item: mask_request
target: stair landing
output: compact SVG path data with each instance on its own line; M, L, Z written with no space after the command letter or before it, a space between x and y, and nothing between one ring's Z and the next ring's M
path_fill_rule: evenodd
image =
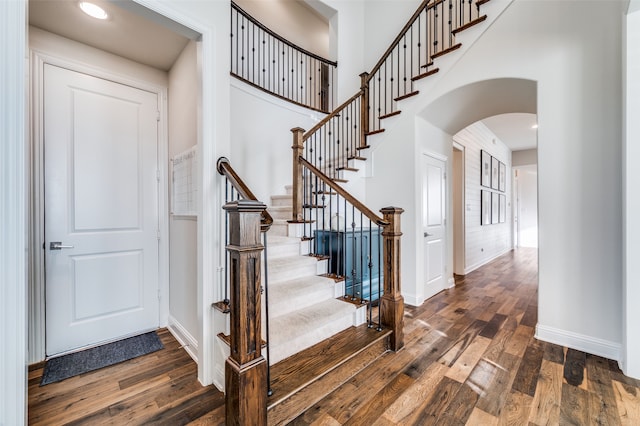
M379 332L364 325L351 327L272 366L271 371L271 387L273 394L268 400L268 425L287 424L323 398L329 393L342 385L386 352L391 331L385 330Z

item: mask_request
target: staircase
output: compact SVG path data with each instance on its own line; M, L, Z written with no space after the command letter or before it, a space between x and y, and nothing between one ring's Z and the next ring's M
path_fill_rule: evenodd
M285 195L272 196L270 211L275 221L267 235L268 247L269 310L270 326L269 340L270 346L270 363L275 364L284 359L330 337L346 328L363 324L366 316L366 306L353 304L339 299L344 293L344 280L337 281L324 276L327 272L327 259L308 255L308 243L300 240L300 224L291 224L286 221L291 217L292 205L291 186Z
M412 105L433 78L445 67L451 67L454 55L467 49L456 38L489 19L479 9L490 0L431 0L423 2L371 72L361 74L361 90L308 131L300 128L293 129L293 184L286 188L286 194L272 196L268 211L274 218L266 238L268 286L269 313L263 312L262 318L269 318L268 349L271 368L270 394L265 402L259 389L246 390L242 383L262 383L260 349L229 356L240 368L231 372L227 363L227 387L234 385L226 404L233 403L233 419L241 419L245 415L268 406L268 424L285 424L293 420L329 392L340 386L388 350L399 350L403 345L403 302L400 285L400 209L392 207L382 209L382 219L342 188L362 166L367 150L384 139L387 124L398 123L401 107L407 105L409 119L413 116ZM368 251L359 254L360 264L355 257L347 268L347 256L319 252L319 243L313 240L328 231L359 238L360 249L368 245ZM372 229L384 236L384 296L379 286L375 301L371 299L374 285L374 254L380 257L383 248L373 249ZM346 287L355 288L360 285L359 297L344 297ZM236 327L240 333L239 340L252 337L250 327L245 330ZM364 299L365 278L369 280L369 300ZM423 42L420 34L426 34L426 28L436 28ZM382 269L378 269L375 281L382 282ZM262 336L267 336L266 324L262 324ZM244 199L255 199L252 194L244 193ZM249 382L244 376L253 374ZM372 306L378 306L377 316Z

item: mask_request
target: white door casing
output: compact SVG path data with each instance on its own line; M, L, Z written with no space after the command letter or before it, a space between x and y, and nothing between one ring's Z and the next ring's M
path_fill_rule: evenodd
M156 328L159 324L158 277L158 98L157 94L52 65L44 64L44 136L46 319L46 354L50 356ZM57 250L50 248L55 241L70 247Z
M424 276L425 298L430 297L446 287L446 230L446 210L445 206L446 198L445 186L446 162L425 154L422 157L422 197L424 256Z

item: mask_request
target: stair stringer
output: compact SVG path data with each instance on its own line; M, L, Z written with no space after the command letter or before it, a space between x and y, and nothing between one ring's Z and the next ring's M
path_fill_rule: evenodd
M397 107L401 114L385 119L382 124L385 131L368 137L367 142L370 148L360 152L367 158L364 176L364 203L375 211L387 206L402 207L405 211L402 216L402 259L403 295L407 304L418 306L434 294L426 294L423 286L417 283L424 283L423 259L422 211L421 156L427 153L447 158L451 155L451 135L443 135L437 140L431 139L428 129L431 124L421 116L422 111L439 96L438 85L455 69L456 65L511 4L514 0L492 0L481 7L481 13L488 15L485 21L456 35L456 41L462 43L461 48L435 60L435 66L441 70L435 74L414 83L414 90L419 90L419 94L398 102Z

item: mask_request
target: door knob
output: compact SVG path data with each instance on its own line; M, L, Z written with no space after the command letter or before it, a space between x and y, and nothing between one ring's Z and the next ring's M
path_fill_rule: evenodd
M62 242L51 242L50 245L50 250L53 250L70 249L75 247L71 245L63 245Z
M424 232L424 237L428 237L433 235L426 232Z

